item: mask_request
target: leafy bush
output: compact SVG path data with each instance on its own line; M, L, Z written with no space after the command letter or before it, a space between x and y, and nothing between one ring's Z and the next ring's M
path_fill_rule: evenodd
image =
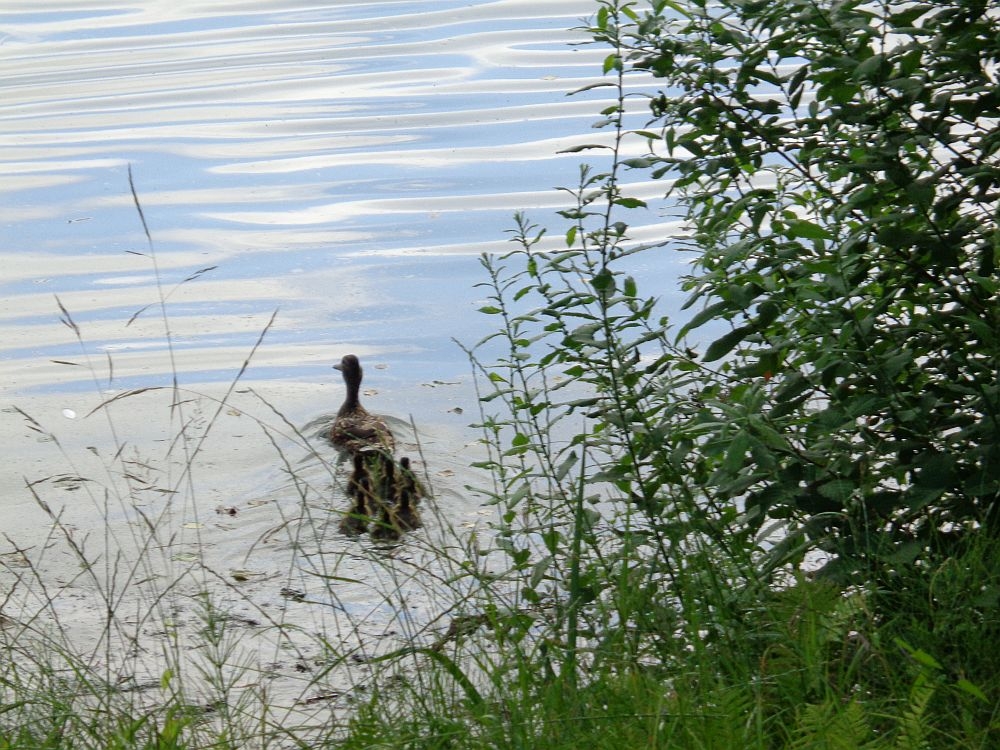
M971 748L990 741L997 688L993 660L976 660L997 629L998 578L989 570L998 531L998 361L997 98L998 17L981 3L910 4L706 2L609 2L601 2L589 33L611 48L603 67L614 98L599 123L612 137L578 149L607 151L607 170L584 166L566 211L565 249L553 247L541 229L519 214L510 255L483 259L489 298L481 311L498 319L498 330L469 353L485 380L483 422L494 484L488 494L501 510L497 544L511 566L483 583L505 600L488 618L508 657L486 666L506 717L538 738L560 712L544 710L553 684L583 717L589 695L624 689L620 675L639 675L658 702L634 701L660 717L647 736L665 731L678 746L950 746L961 735ZM674 246L694 251L694 272L684 281L691 317L676 335L628 269L637 253L670 251ZM646 205L623 188L624 167L660 178L685 221L685 234L652 247L636 246L622 217ZM625 127L634 96L645 97L653 116L639 130ZM660 92L634 95L628 76L661 82ZM821 581L801 574L809 552L820 552ZM626 141L637 136L650 147L644 156L626 159ZM719 329L707 343L693 335Z
M440 604L430 625L405 630L407 643L372 658L370 697L343 728L332 714L301 730L254 693L251 711L232 689L226 623L206 598L201 646L207 655L203 683L234 699L209 727L179 680L167 706L148 713L122 711L109 698L96 728L45 664L5 678L0 746L71 746L65 728L87 728L81 746L227 746L249 739L326 747L865 747L993 747L997 741L1000 671L992 646L1000 630L997 336L998 189L1000 16L984 3L678 2L603 0L588 32L611 49L603 65L613 99L598 124L610 136L579 149L607 152L607 167L583 166L555 246L522 214L512 233L516 249L504 257L484 257L484 313L498 321L497 331L467 351L482 388L480 419L491 486L480 490L499 510L494 530L447 543L410 562L386 558L387 604L405 614L410 581L424 581ZM694 251L694 273L684 282L693 316L676 335L630 269L640 253L667 252L676 244ZM622 184L626 167L660 179L686 221L686 234L646 248L631 240L625 216L646 206ZM351 663L354 650L320 635L336 666ZM652 108L642 129L627 127L636 95ZM662 83L662 92L630 95L632 75ZM307 518L313 491L287 461ZM316 575L331 585L342 580L333 561ZM332 666L306 679L305 691L324 685ZM627 159L627 141L638 138L650 151ZM815 550L823 553L822 577L804 563ZM118 697L116 683L84 695ZM706 345L692 333L725 329ZM297 629L283 621L271 624L285 637Z
M983 2L907 3L783 3L733 2L658 3L640 19L629 2L599 16L595 34L608 42L627 41L626 61L660 79L662 92L648 97L657 130L649 133L653 154L632 163L670 181L669 193L682 205L692 233L686 241L697 252L688 305L702 304L682 334L713 320L729 326L701 357L733 380L734 386L710 401L721 427L706 433L703 443L728 442L727 456L706 484L725 498L745 500L748 522L757 529L769 518L782 518L836 556L828 572L856 580L887 576L901 565L948 558L968 533L1000 534L1000 415L998 274L1000 171L999 16Z

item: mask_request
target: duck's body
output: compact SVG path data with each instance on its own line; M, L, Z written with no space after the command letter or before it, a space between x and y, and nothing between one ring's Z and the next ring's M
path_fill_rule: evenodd
M394 438L386 422L381 418L368 412L360 403L359 396L363 373L358 358L354 355L346 355L334 368L342 372L346 388L346 396L329 431L329 439L336 446L352 454L372 447L392 452L394 446Z
M415 505L416 499L408 494L400 495L398 504L392 508L390 521L394 528L401 532L411 531L416 529L423 525L418 511Z

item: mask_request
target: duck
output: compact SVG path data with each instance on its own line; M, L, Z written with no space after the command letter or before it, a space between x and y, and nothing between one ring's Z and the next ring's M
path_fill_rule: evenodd
M370 477L365 463L366 457L363 452L358 452L353 455L353 468L347 484L347 495L352 501L351 507L340 521L340 532L349 536L356 536L367 530L369 524L372 502Z
M394 448L394 440L391 430L382 418L370 413L360 404L359 395L363 372L357 356L348 353L339 363L332 366L341 372L346 386L346 396L329 431L329 440L336 446L352 454L368 449L375 448L391 452Z
M399 462L399 469L394 487L393 507L396 525L403 531L413 530L423 525L416 506L420 498L426 493L410 467L410 458L402 457Z
M398 481L396 477L396 466L391 456L378 452L382 458L378 464L370 467L377 473L376 480L378 484L378 491L375 496L378 514L374 521L371 531L372 539L394 541L399 539L403 530L399 522L397 514L398 509L397 494Z
M384 494L379 515L372 527L372 537L380 540L397 541L404 532L415 530L423 525L416 506L424 490L412 472L409 457L402 457L397 465L388 465L384 479L388 492Z
M340 525L341 532L350 536L355 536L367 530L370 523L374 521L376 525L372 535L378 538L385 538L376 530L387 523L396 526L395 517L397 476L396 465L391 454L380 449L372 448L353 453L353 468L347 484L347 495L352 501L352 505L342 519Z

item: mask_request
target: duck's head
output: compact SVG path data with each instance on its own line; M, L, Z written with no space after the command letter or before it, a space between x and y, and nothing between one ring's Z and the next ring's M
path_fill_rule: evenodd
M344 356L338 364L333 365L333 368L339 370L343 375L345 382L360 382L362 378L362 369L356 355L349 354Z

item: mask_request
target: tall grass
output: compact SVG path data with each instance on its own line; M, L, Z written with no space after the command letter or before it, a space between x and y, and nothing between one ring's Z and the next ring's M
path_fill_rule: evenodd
M486 301L480 311L496 321L496 332L466 350L481 389L480 425L489 454L478 466L489 474L482 494L498 510L493 537L479 555L496 563L467 568L470 613L429 666L428 683L378 694L354 717L347 747L466 748L603 747L988 748L997 742L1000 683L990 643L999 625L994 541L979 538L935 571L897 564L899 579L891 592L859 584L848 589L812 575L809 547L779 524L753 535L736 486L719 487L742 466L748 448L724 439L725 425L752 422L760 407L756 383L729 368L708 366L659 313L657 299L643 296L630 270L639 254L659 250L630 241L627 215L643 201L628 196L620 178L627 107L621 60L627 41L613 37L627 3L601 4L599 37L614 46L604 68L618 97L602 114L610 134L605 171L583 166L563 214L562 248L523 215L515 216L514 249L504 257L482 257Z
M727 446L699 441L699 419L717 418L703 403L742 386L736 377L708 370L668 337L669 321L654 318L655 300L639 298L634 281L620 268L629 255L619 223L601 217L596 229L577 223L566 250L542 251L542 231L519 215L509 256L483 259L488 299L482 311L500 322L496 333L467 351L482 390L480 424L489 454L479 465L492 480L481 491L498 512L493 535L478 555L487 565L468 562L462 576L466 612L436 648L419 683L377 693L355 716L345 747L468 748L601 747L988 748L996 741L998 684L989 640L997 629L995 544L982 538L944 567L898 583L898 617L874 607L887 593L860 586L847 589L813 575L797 540L776 527L759 537L746 533L742 507L716 500L703 456L725 462ZM571 216L611 217L593 205L619 196L612 175L583 172ZM753 409L747 399L732 397L732 410Z
M32 414L20 410L24 423L52 452L54 474L26 479L25 488L43 519L43 531L28 541L6 537L0 582L0 747L76 748L189 747L313 747L330 745L346 733L353 706L401 679L419 685L427 662L449 663L443 651L472 594L464 576L476 554L438 513L433 496L423 502L429 529L407 535L400 546L349 540L337 533L338 520L348 505L344 490L347 471L325 439L322 419L303 427L291 423L267 397L243 381L276 318L272 315L229 383L197 390L184 385L173 344L168 302L175 284L193 283L213 269L201 269L174 283L161 272L151 232L130 175L130 187L149 248L138 256L152 267L157 280L157 301L127 320L158 313L172 374L164 385L111 391L116 362L91 355L85 325L57 298L60 316L79 346L79 356L62 363L93 378L95 405L84 418L104 420L103 439L78 451ZM218 488L212 467L221 452L214 444L239 439L276 467L270 488ZM128 427L139 412L163 416L150 443L134 438ZM419 455L415 428L399 423L398 435ZM242 525L236 538L228 530Z

